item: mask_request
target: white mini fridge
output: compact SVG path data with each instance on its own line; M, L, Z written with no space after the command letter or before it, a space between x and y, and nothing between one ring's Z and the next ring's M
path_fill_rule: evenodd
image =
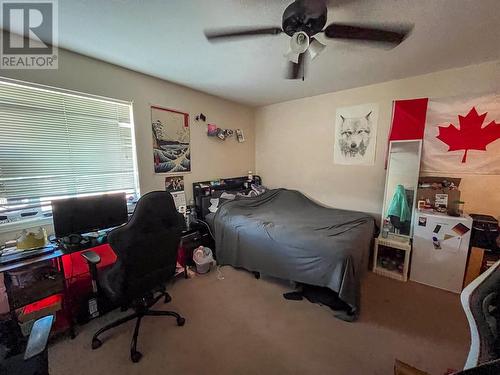
M410 280L457 293L461 293L466 265L472 225L472 219L467 215L460 217L454 217L438 213L428 213L417 211L414 223L412 258L411 263Z

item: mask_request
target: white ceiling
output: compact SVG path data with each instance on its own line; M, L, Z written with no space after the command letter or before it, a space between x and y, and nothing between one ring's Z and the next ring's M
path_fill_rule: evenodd
M292 0L65 0L59 2L59 38L61 47L86 55L222 97L251 105L262 105L385 81L484 61L500 59L500 0L330 0L328 21L414 23L414 33L402 44L391 51L340 41L327 41L328 46L318 58L311 63L305 82L285 80L283 74L286 60L283 56L287 49L289 38L285 35L211 44L204 39L203 30L210 27L268 25L281 26L282 11Z

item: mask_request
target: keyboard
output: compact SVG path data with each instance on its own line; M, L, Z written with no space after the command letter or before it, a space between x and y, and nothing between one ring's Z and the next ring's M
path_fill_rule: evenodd
M36 249L30 250L26 250L10 254L0 256L0 265L16 262L27 259L54 252L56 247L52 245L49 245L44 247Z

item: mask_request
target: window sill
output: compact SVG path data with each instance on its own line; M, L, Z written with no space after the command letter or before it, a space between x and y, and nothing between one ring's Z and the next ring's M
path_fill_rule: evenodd
M24 229L27 229L41 226L52 225L53 221L51 216L46 218L40 218L28 219L20 221L12 222L8 223L0 224L0 234L11 232L20 231Z

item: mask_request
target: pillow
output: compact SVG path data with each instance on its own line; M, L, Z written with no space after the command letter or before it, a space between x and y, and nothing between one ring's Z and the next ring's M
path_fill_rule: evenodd
M221 199L228 200L234 200L236 197L236 195L228 193L224 191L220 196Z
M208 207L208 209L211 213L215 213L217 211L219 203L219 198L213 198L209 200L211 201L210 202L211 206Z
M256 191L251 190L246 193L246 194L242 192L238 193L237 196L246 198L251 197L255 197L258 195L254 192Z
M224 193L219 197L221 198L211 198L210 200L211 206L207 209L212 213L218 212L217 211L218 209L221 204L227 201L235 199L235 196L230 194ZM227 194L227 196L232 196L232 198L224 198L224 194Z
M260 185L251 184L251 187L252 191L256 193L256 196L260 195L266 192L267 190L264 186Z

